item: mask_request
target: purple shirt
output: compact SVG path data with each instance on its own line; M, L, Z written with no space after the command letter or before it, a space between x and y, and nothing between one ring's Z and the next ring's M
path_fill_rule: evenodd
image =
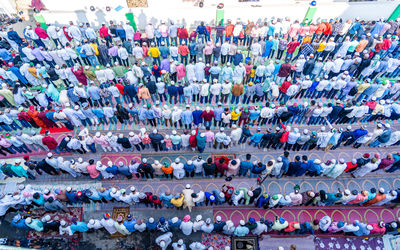
M42 61L44 60L43 54L42 56L40 49L38 48L36 48L32 50L32 55L36 57L37 60Z
M116 46L112 46L114 47L109 48L108 52L110 56L116 57L118 54L118 47Z
M170 72L170 63L169 59L163 59L161 62L160 69L162 70L166 70L164 71Z

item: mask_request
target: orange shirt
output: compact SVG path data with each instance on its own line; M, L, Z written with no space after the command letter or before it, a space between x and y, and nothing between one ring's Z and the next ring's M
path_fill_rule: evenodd
M386 195L385 194L377 193L376 197L368 201L363 205L366 206L370 206L379 202L385 199L386 197Z
M164 173L165 174L172 174L173 172L173 168L170 166L166 167L164 165L161 169Z
M226 37L229 37L233 35L234 25L232 24L230 24L226 26Z
M368 40L364 39L362 40L361 40L355 49L355 51L360 53L363 52L368 43Z

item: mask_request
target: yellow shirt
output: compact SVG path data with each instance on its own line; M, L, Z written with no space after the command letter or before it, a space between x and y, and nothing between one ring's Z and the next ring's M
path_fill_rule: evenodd
M94 49L95 53L95 55L99 55L98 45L95 43L90 43L90 46L91 44Z
M378 103L372 113L372 115L381 114L385 113L384 112L384 106Z
M365 83L365 82L361 84L357 87L357 93L359 94L363 92L369 87L370 87L370 84L369 83Z
M251 69L250 72L250 77L254 78L255 76L255 72L256 70L255 69Z
M327 45L327 43L325 42L321 42L319 45L318 49L317 47L317 52L322 52L325 48Z
M172 198L170 201L170 203L174 205L175 207L179 207L183 206L183 201L184 197L181 193L181 197L177 199L176 198Z
M158 57L160 56L160 52L158 48L153 47L149 49L148 52L148 56L154 57Z
M241 115L241 112L237 113L234 111L232 111L231 114L231 120L236 121L234 120L238 120L240 115Z

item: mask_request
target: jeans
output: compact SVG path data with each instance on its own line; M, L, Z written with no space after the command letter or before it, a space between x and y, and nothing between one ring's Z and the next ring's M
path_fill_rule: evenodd
M96 57L93 55L94 56L90 56L86 57L89 59L91 65L94 66L98 66L99 64Z
M240 96L236 96L232 95L231 104L238 104L240 99Z
M185 66L187 63L188 55L182 56L181 54L181 64L182 62Z
M117 124L117 119L114 115L113 117L109 117L109 122L112 124Z
M181 144L180 143L178 144L172 144L173 148L173 150L175 150L176 151L181 149Z
M153 57L153 64L157 64L159 67L161 64L161 62L160 57Z

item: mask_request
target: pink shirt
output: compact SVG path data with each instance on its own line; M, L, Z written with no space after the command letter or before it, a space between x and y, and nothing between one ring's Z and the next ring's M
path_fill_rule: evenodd
M44 29L40 27L36 27L35 29L35 33L42 39L44 39L48 38L48 35Z
M56 200L56 195L51 193L47 195L45 194L43 194L43 198L46 200L51 197L55 200Z
M99 33L102 38L104 38L108 36L110 36L108 28L105 26L104 26L99 29Z
M101 145L102 146L109 147L110 145L108 141L106 140L104 136L100 136L100 137L95 136L94 138L93 136L93 141L97 144Z
M307 34L305 33L309 33L310 31L310 27L308 26L302 26L299 31L299 35L303 37Z
M173 147L171 139L164 139L165 145L167 148L172 148Z
M133 39L136 41L141 39L141 33L137 31L138 32L134 33L134 35Z
M87 166L87 170L91 178L94 179L98 177L100 173L96 168L96 166L94 163L93 165L89 165Z
M206 138L206 142L210 142L214 141L214 139L215 137L213 132L211 131L206 131L205 134Z
M6 148L10 147L12 144L12 143L8 141L3 138L0 138L0 146L2 146Z
M211 55L213 51L214 46L212 45L208 45L204 48L203 53L206 55Z

